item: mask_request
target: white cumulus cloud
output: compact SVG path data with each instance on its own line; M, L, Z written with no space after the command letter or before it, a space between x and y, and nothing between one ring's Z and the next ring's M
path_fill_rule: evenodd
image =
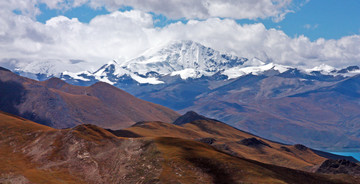
M38 5L42 3L47 5L48 8L53 9L60 9L64 10L85 5L95 8L100 8L104 7L110 11L116 11L120 8L128 6L146 12L153 12L158 14L162 14L173 19L183 18L194 19L205 19L213 17L218 17L240 19L254 19L271 17L277 21L282 20L287 13L292 12L293 4L293 0L150 0L152 1L144 0L2 0L0 3L1 7L11 10L17 9L25 15L30 15L34 17L40 13ZM301 2L305 2L308 0L301 0ZM298 4L301 6L302 3Z
M154 12L165 15L165 16L176 19L184 17L190 19L196 18L205 19L213 17L217 17L241 19L252 19L272 17L277 20L281 20L285 14L291 12L291 8L292 0L154 0L150 1L136 0L90 0L90 5L95 8L104 6L110 10L116 10L124 6L129 6L148 12Z
M121 62L138 56L147 49L174 40L193 40L218 50L229 52L236 55L249 58L256 57L264 61L295 66L303 66L310 67L322 64L326 64L338 67L358 64L360 60L360 35L347 36L337 40L331 40L319 39L311 42L306 36L300 36L293 38L286 35L283 31L276 29L267 29L262 23L240 25L231 19L209 18L205 20L190 20L186 23L178 22L162 28L154 27L152 15L140 10L133 10L124 12L114 11L109 14L97 16L88 23L82 23L77 18L70 19L63 16L53 17L44 24L36 21L29 15L17 15L9 11L1 10L0 15L0 66L10 66L20 62L24 67L26 63L41 62L49 62L51 66L58 66L58 73L65 68L74 72L82 70L93 70L112 59ZM72 63L78 66L68 68ZM65 2L60 0L57 2Z

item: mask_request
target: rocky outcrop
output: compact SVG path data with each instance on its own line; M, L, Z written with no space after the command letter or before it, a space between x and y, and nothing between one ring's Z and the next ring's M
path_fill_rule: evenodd
M188 112L176 119L173 123L173 124L177 125L181 125L195 121L200 120L213 120L204 116L200 115L193 111L190 111Z
M317 173L336 174L346 174L360 177L360 165L356 163L344 159L336 160L329 160L331 159L324 161L316 171Z
M260 147L264 146L271 147L270 145L261 140L257 139L253 137L254 138L247 138L242 140L236 143L242 144L246 146L253 147Z

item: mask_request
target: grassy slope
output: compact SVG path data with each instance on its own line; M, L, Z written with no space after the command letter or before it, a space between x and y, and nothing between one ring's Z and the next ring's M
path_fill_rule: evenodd
M0 129L2 133L0 135L0 179L0 183L5 182L3 183L9 182L10 183L18 181L17 178L26 177L25 181L32 183L75 183L85 183L80 179L73 176L64 169L52 170L47 170L39 168L40 165L34 163L20 151L14 151L14 146L21 147L38 136L50 131L56 131L55 129L32 122L19 117L4 113L0 111Z
M338 180L331 179L326 179L327 175L314 174L261 163L243 158L239 158L217 150L206 144L195 141L178 138L172 138L166 137L129 139L117 138L103 129L92 125L80 126L72 129L62 130L58 130L37 124L21 118L3 113L0 113L0 130L2 131L0 142L0 174L1 172L0 181L2 183L18 181L22 179L29 183L86 183L79 177L74 176L74 173L69 173L69 168L61 166L49 169L41 169L41 165L39 165L23 154L21 148L27 146L40 136L44 138L39 143L44 143L54 132L64 136L74 135L81 140L97 143L92 145L109 144L105 139L115 142L120 139L129 141L118 144L113 144L120 146L126 144L136 144L136 140L149 140L148 143L155 142L156 147L150 148L155 150L147 152L141 157L132 159L134 170L129 176L138 176L135 178L129 178L133 181L146 181L142 178L144 170L141 165L149 159L152 166L161 163L162 169L155 171L159 173L158 179L155 172L151 178L150 176L151 181L165 183L273 183L339 183ZM173 127L179 129L174 131L183 136L188 135L188 131L184 131L185 128ZM61 163L61 160L55 154L53 158L50 154L53 163ZM145 148L139 144L139 148L135 148L133 154ZM55 141L51 146L63 148L64 145L58 145ZM95 150L105 153L108 149L101 150L101 146ZM115 166L113 161L107 160L108 164ZM154 168L145 172L147 173L154 172ZM193 137L199 136L192 131ZM129 163L128 161L115 162L119 164L122 162ZM202 134L207 135L207 132L199 132ZM118 151L125 150L121 147ZM162 159L157 156L159 153ZM118 158L125 158L122 155ZM121 171L114 170L115 173ZM60 143L67 144L65 141ZM154 152L155 156L150 155Z
M124 130L126 130L145 137L175 137L187 139L195 139L211 137L216 139L215 145L224 146L224 145L239 156L265 163L278 165L295 169L309 170L314 166L321 163L326 159L315 154L310 149L304 150L298 150L293 146L285 145L269 141L236 129L220 122L200 120L179 126L171 124L158 122L148 122L136 125ZM265 146L255 147L239 144L238 142L246 138L251 138L253 137L263 141L272 147Z
M280 183L278 184L285 183L322 183L326 184L335 183L341 183L341 181L327 179L326 175L313 174L301 171L265 164L250 160L235 157L219 151L208 145L194 141L175 138L155 138L156 142L165 159L162 175L160 177L164 183L173 183L177 181L181 183Z

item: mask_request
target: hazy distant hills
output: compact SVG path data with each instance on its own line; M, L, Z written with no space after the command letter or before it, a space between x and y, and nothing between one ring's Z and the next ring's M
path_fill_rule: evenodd
M37 81L19 76L9 71L2 69L0 72L0 110L18 115L42 124L57 128L62 128L73 127L80 124L88 123L108 128L122 128L127 127L139 121L150 120L160 120L166 122L171 122L180 115L172 110L162 106L141 100L115 87L103 82L96 83L88 87L76 86L71 85L57 78L52 78L42 82Z
M297 142L319 148L326 148L327 147L335 149L348 148L360 148L359 138L360 104L359 86L360 82L359 75L338 81L308 81L297 78L284 78L280 76L244 76L228 84L200 96L195 100L194 104L184 110L194 110L210 117L217 118L234 126L252 133L263 136L270 139L290 143L295 143Z
M134 138L118 137L95 125L79 125L73 128L60 130L41 125L7 113L0 112L0 149L1 171L0 182L9 183L146 183L299 183L356 183L357 164L346 161L352 165L340 164L346 173L341 175L312 173L269 164L266 162L274 162L278 165L284 164L292 168L296 167L306 170L310 167L317 165L312 172L317 172L316 168L327 158L315 154L312 150L300 145L290 146L283 145L262 139L240 131L219 122L202 120L187 123L182 126L159 122L145 122L137 124L127 129L145 137ZM335 162L346 163L342 161L329 161L318 170L324 173L340 172L327 163ZM195 139L204 136L210 136L210 138ZM167 132L175 136L167 137ZM255 160L265 160L265 164ZM212 138L214 143L206 141ZM356 175L346 175L350 173Z
M360 69L357 65L338 69L330 66L324 65L309 69L303 69L271 63L266 63L256 58L249 59L214 50L192 41L177 41L169 44L150 49L138 57L124 62L111 61L92 73L88 71L73 73L65 71L61 73L55 73L48 69L48 65L44 64L45 69L39 69L31 66L36 66L41 68L42 64L27 66L23 72L21 67L11 69L18 73L42 80L54 75L71 84L89 86L101 81L111 84L141 99L165 106L183 113L192 110L211 118L218 119L233 126L270 139L287 143L302 143L312 147L340 149L347 148L360 148L359 122L360 112L359 77ZM38 71L51 71L47 73Z

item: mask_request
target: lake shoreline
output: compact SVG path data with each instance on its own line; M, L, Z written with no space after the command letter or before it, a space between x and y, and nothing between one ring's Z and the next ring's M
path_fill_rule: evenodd
M360 162L360 151L344 151L346 152L342 151L336 151L334 152L330 152L328 153L344 156L350 156L359 161L357 162Z

